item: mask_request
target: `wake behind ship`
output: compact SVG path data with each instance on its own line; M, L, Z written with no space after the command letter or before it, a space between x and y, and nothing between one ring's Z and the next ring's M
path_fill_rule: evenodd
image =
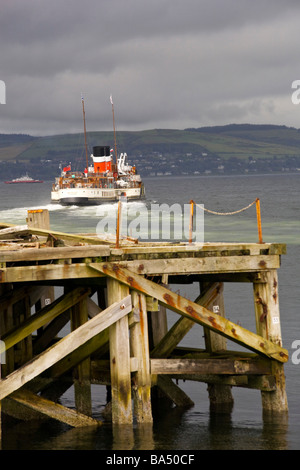
M51 202L66 205L95 205L107 202L113 202L118 201L121 197L125 197L129 200L139 200L145 198L145 192L144 185L139 174L137 172L135 166L128 165L126 161L127 153L121 153L116 163L113 163L113 150L108 146L94 146L92 156L93 166L87 166L83 172L72 171L70 166L63 168L60 176L55 178L55 182L52 187L51 196Z

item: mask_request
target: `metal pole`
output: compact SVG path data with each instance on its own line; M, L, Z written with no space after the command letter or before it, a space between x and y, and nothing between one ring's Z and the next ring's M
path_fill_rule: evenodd
M263 243L262 234L261 216L260 205L260 201L258 197L256 200L256 205L257 221L258 229L259 243Z
M110 99L110 100L112 107L113 121L114 137L115 155L116 171L118 171L118 167L117 166L118 162L117 157L117 146L116 135L115 124L114 107L112 96L111 94Z
M82 95L82 102L83 116L84 126L84 130L85 146L86 158L87 172L88 170L88 154L87 147L86 130L85 114L84 103L84 99Z
M120 230L121 211L121 201L119 201L118 204L117 222L116 233L116 248L119 248Z
M194 206L194 202L192 199L190 202L190 215L189 232L189 241L190 245L192 243L193 229L193 222Z

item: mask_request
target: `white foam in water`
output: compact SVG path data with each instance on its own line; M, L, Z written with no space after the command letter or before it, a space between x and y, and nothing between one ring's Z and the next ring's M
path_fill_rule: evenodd
M66 208L63 207L65 206L50 204L46 205L40 205L32 207L19 207L15 208L7 209L0 211L0 221L4 222L6 221L10 223L25 223L27 216L28 209L29 210L48 209L49 213L50 212L61 210Z

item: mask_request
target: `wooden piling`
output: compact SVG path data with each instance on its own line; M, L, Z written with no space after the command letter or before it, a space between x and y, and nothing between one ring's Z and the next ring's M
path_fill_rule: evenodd
M267 338L275 344L282 346L282 341L280 319L280 315L278 291L278 279L276 270L272 270L263 273L257 281L253 284L256 320L256 327L257 331L263 338ZM285 376L282 364L272 361L271 363L272 369L272 373L275 378L276 384L276 389L272 393L261 391L263 410L269 412L288 411L288 405L285 384Z
M110 327L109 332L110 360L111 382L112 408L112 422L118 424L128 424L132 422L131 387L130 351L129 342L129 334L128 317L124 316L121 320L116 322ZM129 289L114 279L107 279L107 297L109 305L120 300L129 294Z
M209 383L207 385L210 403L210 409L215 412L231 412L234 400L232 394L231 386L225 384ZM219 353L224 353L227 349L227 341L225 337L221 336L207 328L204 328L204 332L206 349L210 354ZM220 283L216 287L216 296L210 303L207 308L218 314L225 318L225 310L223 290L224 290L224 283ZM212 286L203 283L202 288L204 290Z
M134 413L138 423L152 423L151 396L151 376L150 363L149 348L148 325L147 318L146 299L144 295L136 292L132 292L132 298L133 310L131 314L134 322L130 332L131 355L137 360L137 369L133 374L133 379Z
M43 228L47 230L50 229L50 222L49 211L46 209L37 209L35 210L28 210L27 213L27 223L29 228Z
M76 411L88 416L92 416L92 408L91 385L91 363L90 356L79 363L75 369L74 367L73 373ZM73 331L80 326L85 324L88 320L88 313L87 300L86 298L75 304L71 309L71 330Z

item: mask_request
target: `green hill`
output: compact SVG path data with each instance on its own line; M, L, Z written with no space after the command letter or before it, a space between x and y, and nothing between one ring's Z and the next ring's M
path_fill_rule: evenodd
M179 174L185 167L188 173L197 167L197 172L221 170L233 172L242 170L247 171L266 171L266 165L273 171L297 170L300 166L300 130L284 126L267 125L235 124L229 125L186 129L182 130L158 129L132 132L120 130L117 134L117 146L118 152L126 152L131 160L138 165L141 172L148 168L148 174L152 174L151 169L156 172L159 166L164 175L166 167L174 169L170 172ZM36 176L43 176L43 173L52 178L56 174L60 161L64 164L70 162L74 165L85 165L84 135L79 133L40 137L18 134L0 134L0 162L5 162L5 169L2 163L2 179L6 178L14 169L13 165L17 162L18 168L25 167ZM113 132L87 132L87 140L90 154L94 145L113 145ZM152 168L155 160L157 169Z

